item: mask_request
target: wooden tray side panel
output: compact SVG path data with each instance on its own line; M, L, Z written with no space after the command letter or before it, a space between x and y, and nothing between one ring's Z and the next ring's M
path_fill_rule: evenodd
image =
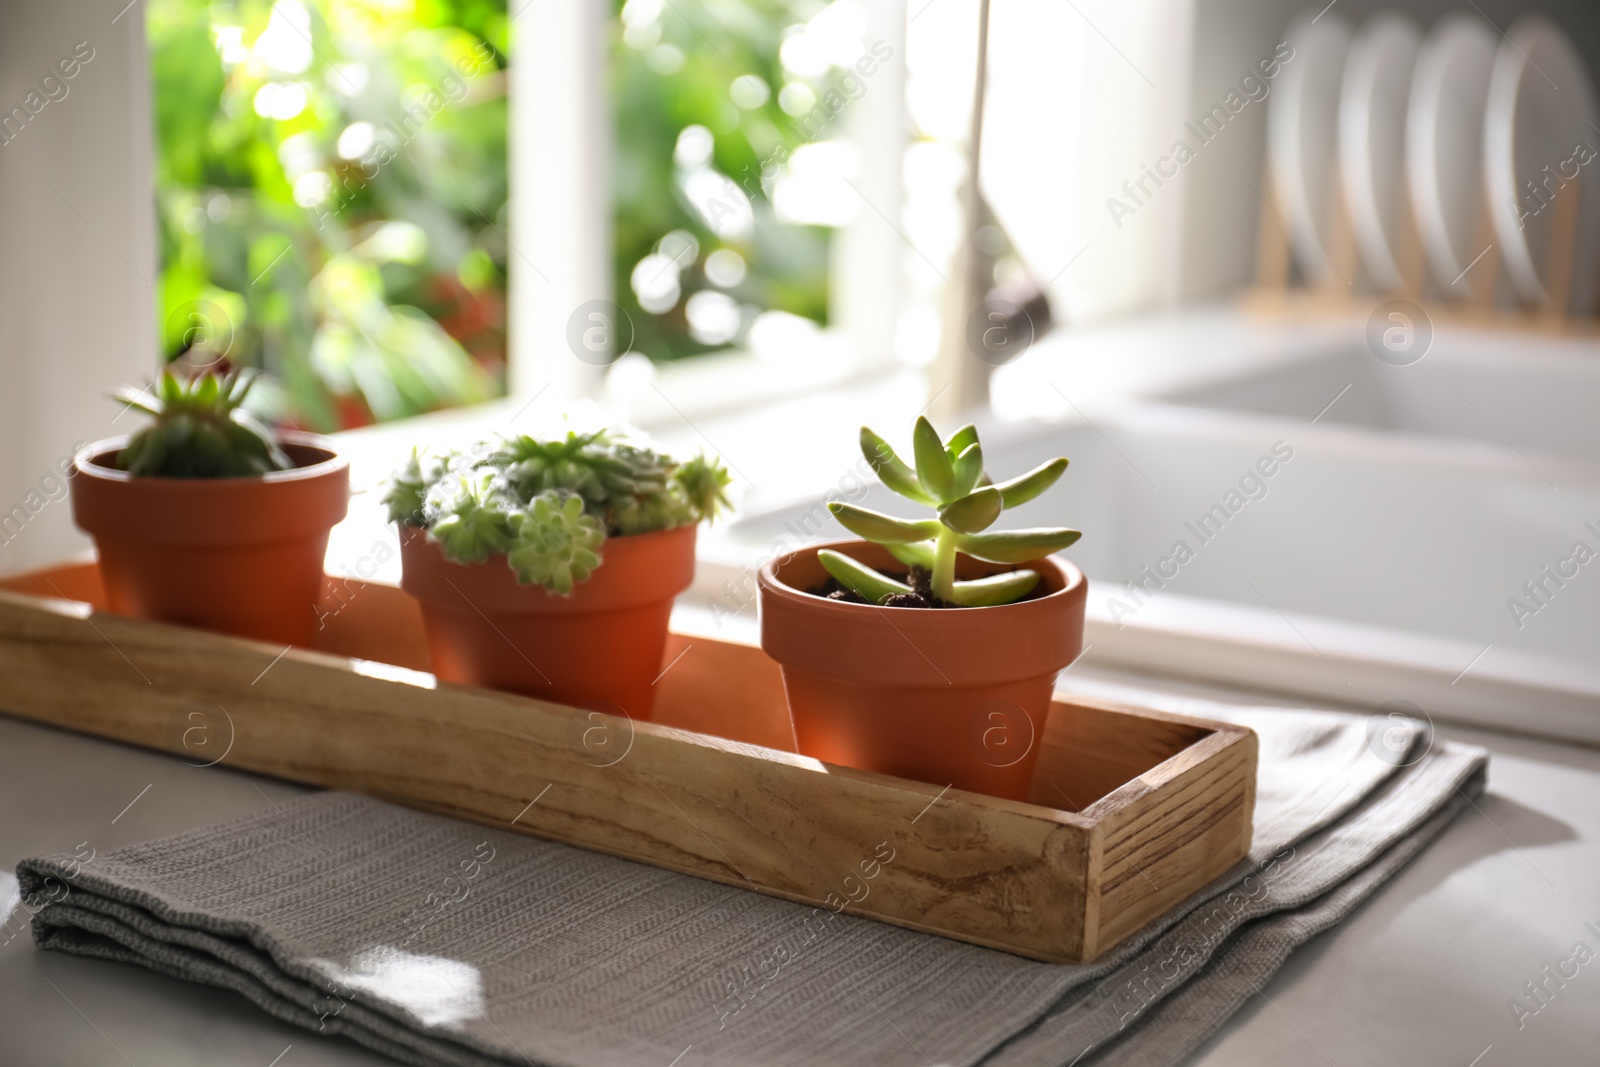
M902 781L647 723L635 725L510 695L433 683L430 675L391 681L405 672L312 652L275 649L252 642L0 593L0 707L29 718L173 753L200 767L222 752L221 765L331 788L353 789L406 804L566 842L738 886L1062 963L1086 958L1089 821L1067 813ZM601 753L584 739L595 728L621 731ZM208 747L195 746L197 726Z
M1104 809L1093 831L1103 844L1096 921L1090 932L1090 954L1101 954L1231 868L1248 853L1252 837L1258 743L1254 732L1240 727L1220 727L1214 734L1097 803L1088 814Z

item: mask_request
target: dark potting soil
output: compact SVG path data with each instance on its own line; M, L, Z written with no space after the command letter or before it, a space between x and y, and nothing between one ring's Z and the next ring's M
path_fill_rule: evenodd
M957 606L935 600L931 588L931 572L925 568L912 566L907 574L891 573L887 575L912 586L913 593L894 595L886 599L883 606L924 608ZM868 601L830 576L825 585L808 591L813 595L846 602L866 604Z
M807 591L816 596L851 603L867 604L867 600L830 577L827 584ZM897 594L886 599L883 606L924 608L939 607L955 607L942 601L934 601L930 596L925 596L914 592L909 594ZM906 575L888 575L902 581L908 580Z

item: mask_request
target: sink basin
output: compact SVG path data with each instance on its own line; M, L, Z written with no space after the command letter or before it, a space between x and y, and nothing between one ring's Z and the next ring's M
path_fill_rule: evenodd
M1325 351L1316 351L1229 379L1166 393L1171 403L1301 419L1360 426L1379 431L1453 438L1519 450L1530 458L1547 453L1600 465L1600 361L1593 345L1558 339L1510 339L1458 334L1440 337L1425 357L1408 367L1380 363L1360 341Z

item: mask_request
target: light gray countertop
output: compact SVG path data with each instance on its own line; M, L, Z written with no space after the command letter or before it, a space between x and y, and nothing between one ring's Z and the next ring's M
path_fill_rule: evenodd
M1600 1047L1600 750L1465 729L1444 728L1441 736L1490 748L1489 792L1349 920L1305 946L1193 1061L1207 1066L1437 1064L1453 1067L1593 1063ZM271 1019L231 993L189 985L126 966L36 951L19 912L1 934L0 953L0 1065L92 1067L299 1067L390 1063L343 1040L325 1039ZM0 716L0 880L0 908L11 905L17 885L8 874L23 856L80 849L102 851L242 815L302 791L299 786L217 768L197 769L176 758ZM1581 940L1597 955L1520 1025L1509 1002L1573 952ZM1116 681L1085 673L1076 686Z

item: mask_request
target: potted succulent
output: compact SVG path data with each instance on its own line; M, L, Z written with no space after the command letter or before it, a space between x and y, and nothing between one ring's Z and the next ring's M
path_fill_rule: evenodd
M726 507L730 475L719 462L701 455L684 462L602 430L549 439L520 435L493 438L464 453L427 456L415 452L393 479L385 499L392 521L401 524L402 586L421 603L434 673L448 681L498 688L637 719L648 718L664 651L672 602L693 580L696 526Z
M114 395L153 420L137 433L88 445L75 456L72 501L74 522L94 538L107 599L113 611L287 644L311 643L329 530L345 517L349 497L348 464L325 439L293 432L277 433L242 407L256 377L253 371L206 372L188 381L165 369L149 392L125 387Z
M944 441L924 416L914 427L914 470L869 428L861 429L862 452L885 486L906 498L937 509L937 515L917 520L901 519L842 502L828 504L843 527L865 539L809 547L768 563L759 574L762 646L781 665L799 752L822 760L1017 799L1026 799L1056 675L1081 651L1087 584L1081 570L1050 555L1078 541L1080 533L1069 529L990 530L1003 511L1036 498L1058 480L1069 462L1061 457L998 486L988 479L976 430L969 424Z

